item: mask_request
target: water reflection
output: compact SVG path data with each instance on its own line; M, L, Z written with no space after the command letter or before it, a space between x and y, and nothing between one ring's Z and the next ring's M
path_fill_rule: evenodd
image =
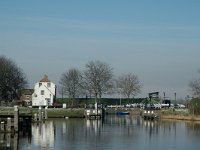
M62 150L60 149L90 150L97 149L114 150L112 149L119 150L124 149L128 150L133 148L138 150L147 149L151 150L156 149L161 149L165 150L170 149L197 149L200 145L198 141L200 140L200 123L195 122L173 121L152 121L144 120L138 116L134 116L129 115L125 116L106 116L104 121L97 120L77 119L57 119L46 121L45 123L33 124L32 127L31 134L25 132L17 134L10 134L0 133L0 149L28 150L55 149Z
M19 139L26 141L27 143L31 143L31 130L29 129L23 128L25 129L23 129L17 133L0 133L0 149L11 150L18 150L19 148Z
M33 135L32 133L33 143L35 145L41 145L39 146L47 148L49 147L53 147L54 141L54 134L55 134L54 130L53 121L49 121L45 123L33 124L32 127L32 131Z
M1 149L7 149L15 147L17 148L18 146L14 144L18 144L15 142L18 141L18 134L12 135L11 133L3 134L4 133L0 134L0 145Z

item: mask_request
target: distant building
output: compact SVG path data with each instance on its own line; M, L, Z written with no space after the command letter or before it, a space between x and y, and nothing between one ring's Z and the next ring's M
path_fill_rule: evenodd
M33 89L22 89L20 92L20 100L23 106L31 106L32 104L32 95L34 91Z
M54 100L56 96L56 85L52 82L49 80L47 75L44 75L44 76L40 81L36 83L34 89L34 93L32 95L32 106L52 106L54 102Z

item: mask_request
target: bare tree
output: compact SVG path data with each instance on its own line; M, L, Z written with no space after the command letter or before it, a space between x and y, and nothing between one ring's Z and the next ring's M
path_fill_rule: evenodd
M189 81L189 86L192 92L194 97L189 103L189 107L188 107L190 112L194 115L199 115L200 113L200 100L199 102L200 98L200 78L196 79L195 79L190 82ZM197 71L200 73L200 70Z
M84 76L85 82L84 86L86 90L90 93L95 96L96 102L98 97L101 98L102 94L106 92L110 89L112 88L113 84L113 71L111 67L106 63L99 61L89 61L86 65L86 69L84 72Z
M194 96L200 98L200 78L198 79L196 79L190 82L189 85L190 88Z
M0 56L0 99L8 100L9 99L19 99L19 90L20 90L25 87L26 87L27 83L26 77L25 76L21 69L10 59L9 59L4 56Z
M140 92L142 85L141 85L137 76L131 73L127 73L129 74L124 74L118 77L117 81L116 79L116 84L117 88L121 91L119 92L125 96L125 97L130 98L131 94L132 96L136 96L139 92L140 94Z
M72 98L72 105L74 105L73 100L74 102L75 98L79 97L81 93L81 87L82 77L81 73L78 69L72 68L70 69L64 73L62 75L60 79L60 83L62 92L67 95L68 95L69 98Z

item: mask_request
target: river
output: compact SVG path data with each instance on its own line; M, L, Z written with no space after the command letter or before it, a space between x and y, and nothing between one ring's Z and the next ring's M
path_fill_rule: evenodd
M44 123L37 124L33 124L31 130L23 130L25 131L15 135L11 134L6 134L0 133L0 149L4 150L65 150L63 149L72 150L142 150L198 150L200 147L200 123L198 122L172 121L168 120L156 121L146 121L138 116L126 115L128 116L111 116L107 115L104 121L97 120L77 119L55 119L49 120Z

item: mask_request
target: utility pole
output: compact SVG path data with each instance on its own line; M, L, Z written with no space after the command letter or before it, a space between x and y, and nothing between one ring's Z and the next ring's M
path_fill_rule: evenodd
M175 99L175 105L176 103L176 92L174 93Z
M120 91L120 108L121 106L121 89Z
M165 100L165 92L163 92L164 96L163 100Z
M62 89L62 104L63 102L63 87Z

